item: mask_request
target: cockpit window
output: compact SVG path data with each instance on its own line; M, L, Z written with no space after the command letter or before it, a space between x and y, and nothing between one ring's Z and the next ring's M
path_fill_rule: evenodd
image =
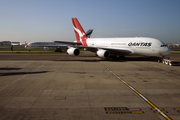
M168 47L166 45L162 45L159 47Z

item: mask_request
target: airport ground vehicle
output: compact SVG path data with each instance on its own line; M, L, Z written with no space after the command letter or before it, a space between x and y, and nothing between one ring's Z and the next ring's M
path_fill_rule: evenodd
M180 61L178 60L172 60L166 59L162 59L157 62L162 62L164 64L172 66L179 65L180 65Z

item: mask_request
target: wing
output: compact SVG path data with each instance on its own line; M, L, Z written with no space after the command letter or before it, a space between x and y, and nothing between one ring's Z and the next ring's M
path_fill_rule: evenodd
M62 48L75 47L78 45L82 45L82 43L73 42L69 41L53 41L56 43L61 43L63 44L55 45L51 45L47 46L49 45L43 45L45 46L42 45L37 46L39 47L49 47Z
M82 43L73 42L69 41L55 41L53 42L60 43L61 43L69 45L82 45Z
M40 45L42 46L37 46L40 47L49 47L56 48L60 48L65 49L69 47L66 45L62 46L64 45L56 46L46 46L48 45L44 46Z
M130 50L122 49L118 49L108 48L96 47L82 46L76 46L76 48L85 48L87 50L94 52L96 52L100 49L106 50L110 52L111 55L122 55L123 56L128 55L132 53ZM75 46L74 45L74 47L75 47Z

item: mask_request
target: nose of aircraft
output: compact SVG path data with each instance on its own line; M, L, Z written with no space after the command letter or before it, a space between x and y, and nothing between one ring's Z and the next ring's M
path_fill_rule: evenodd
M164 55L167 55L171 53L171 50L168 46L164 51Z

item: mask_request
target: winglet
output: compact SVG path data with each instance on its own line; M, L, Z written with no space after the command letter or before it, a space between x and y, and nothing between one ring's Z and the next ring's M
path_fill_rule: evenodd
M86 34L89 39L93 31L93 29L89 29L86 33Z

